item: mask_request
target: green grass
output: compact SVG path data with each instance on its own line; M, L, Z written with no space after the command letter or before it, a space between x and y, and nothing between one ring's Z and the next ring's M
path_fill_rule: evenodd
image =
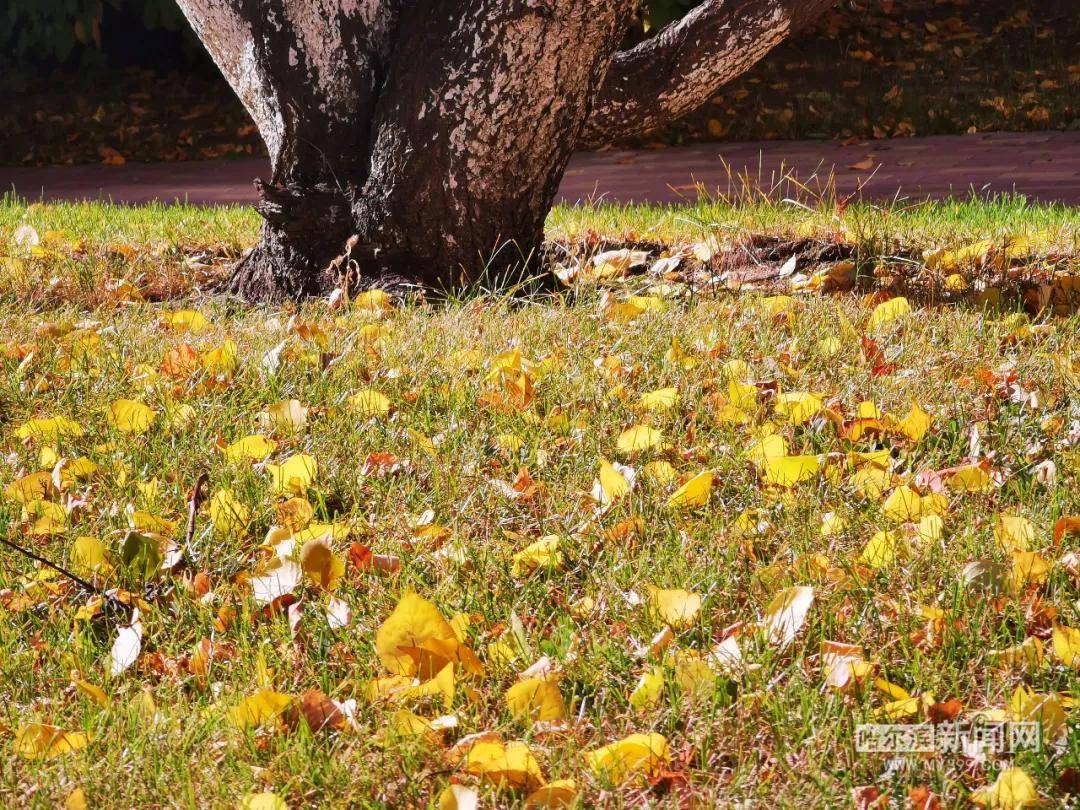
M485 730L528 743L547 780L575 779L581 805L640 805L642 801L839 806L857 786L876 784L898 796L925 784L951 806L993 780L1002 763L973 764L959 757L918 759L891 784L879 783L886 758L854 752L853 730L890 700L871 684L841 693L823 685L822 641L858 643L877 675L915 694L962 701L965 711L1005 707L1017 686L1072 696L1079 677L1050 652L1051 608L1060 624L1079 628L1078 588L1065 556L1078 539L1051 540L1056 520L1080 513L1080 446L1077 442L1080 317L1026 316L969 305L915 307L911 315L873 330L866 324L875 303L854 295L799 295L786 304L757 294L658 292L639 276L604 288L584 283L572 295L523 300L478 294L438 305L409 302L383 312L311 302L274 311L203 296L184 286L239 254L257 235L257 218L245 209L0 205L0 253L20 223L63 232L6 278L0 298L0 486L47 466L84 455L100 466L95 475L49 497L69 508L63 532L35 536L16 499L0 498L0 531L72 567L76 538L98 537L114 557L95 582L145 595L142 654L130 669L112 678L107 670L116 623L76 619L88 596L5 549L0 575L0 802L51 808L81 787L93 806L234 806L248 793L269 790L301 806L429 806L452 779L478 787L485 803L514 804L520 797L463 773L445 753L457 738ZM656 237L685 242L763 232L847 239L867 246L955 249L976 240L1031 234L1046 255L1076 250L1078 211L1010 200L909 209L807 209L767 203L685 209L557 209L550 220L552 236ZM276 432L272 464L302 451L318 460L318 474L307 494L317 520L349 527L332 545L342 559L353 542L401 560L397 574L358 570L351 561L335 594L353 610L347 628L331 629L322 611L329 595L308 582L297 589L305 608L295 637L285 615L267 616L254 603L249 577L266 557L262 546L280 500L262 466L226 460L222 446L260 432L259 410L292 397L311 408L304 429ZM452 711L459 725L438 741L387 735L394 711L405 707L429 719L448 710L428 699L388 705L366 699L370 681L387 673L375 651L375 632L409 588L433 602L445 616L471 616L466 642L486 665L482 678L459 673ZM904 541L907 552L875 572L859 560L870 537L883 527L907 533L882 511L884 496L859 496L850 450L891 449L894 483L964 462L977 432L980 457L1003 477L982 493L948 490L942 538ZM934 417L931 430L917 443L887 434L849 442L824 416L797 426L779 415L766 392L740 425L722 420L732 360L742 360L763 391L816 392L831 411L849 420L863 400L901 418L915 401ZM165 539L183 543L187 492L204 472L212 494L227 488L251 514L244 531L216 534L204 506L182 569L161 575L147 594L141 576L116 560L133 508L176 523ZM296 697L311 689L357 703L355 731L236 727L228 712L261 685ZM1032 549L1053 565L1044 581L992 595L961 584L959 573L973 559L1013 563L992 532L997 515L1008 510L1033 521ZM674 777L615 785L587 769L581 753L645 730L667 737ZM542 655L554 661L567 711L566 726L543 730L508 713L505 692ZM825 469L789 491L770 489L743 453L771 423L794 453L819 456ZM659 656L637 654L663 625L644 604L650 585L700 593L702 610ZM676 652L705 654L737 624L745 670L714 675L693 695L680 688ZM816 599L794 643L782 648L755 629L778 590L813 585ZM33 721L91 735L87 748L42 761L15 754L16 732ZM172 378L161 371L164 355L187 342L200 357L230 340L237 344L237 370L218 379L202 368ZM1079 766L1070 709L1070 747L1015 757L1045 796L1055 796L1064 769ZM635 467L637 486L602 515L588 496L604 459ZM1032 636L1046 637L1045 661L1027 673L999 668L988 655ZM524 408L507 401L497 357L519 350L536 394ZM157 412L151 428L135 438L118 432L107 413L117 399L139 399ZM561 562L515 577L514 553L547 534L560 536ZM16 437L26 419L51 416L74 418L85 435L53 442ZM678 484L705 469L717 475L707 505L686 510L666 505ZM154 304L104 292L116 278L163 290L159 276L171 276L176 299ZM630 458L615 448L621 431L641 423L662 432L662 444ZM628 700L641 675L655 666L666 674L658 705L637 711ZM605 303L604 295L655 294L657 308L621 321ZM210 322L203 332L179 334L160 325L161 312L195 308ZM203 679L191 674L189 657L204 637L227 649ZM388 396L391 411L365 420L347 397L368 387ZM641 393L677 387L680 401L669 412L644 411ZM859 343L871 335L896 371L875 377ZM1008 368L1035 398L1001 396L992 375ZM390 453L409 463L391 474L362 473L372 453ZM106 709L72 686L72 671L106 691ZM537 483L530 498L506 495L523 467ZM846 519L843 532L823 538L821 516L832 510ZM668 461L677 479L660 482L645 472L651 461ZM190 582L199 571L209 577L213 596L197 599ZM169 426L170 414L186 402L196 414L185 426ZM1035 466L1050 460L1057 480L1040 484ZM502 661L491 645L510 638L514 660ZM416 527L429 509L442 533ZM743 514L753 515L760 532L740 532ZM227 628L214 627L222 607L235 612ZM280 366L271 373L263 361L279 346ZM928 623L923 606L942 610L941 622Z

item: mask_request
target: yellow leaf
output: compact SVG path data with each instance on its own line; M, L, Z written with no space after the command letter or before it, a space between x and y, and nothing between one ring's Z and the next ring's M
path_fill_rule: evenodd
M329 591L336 589L345 574L345 566L343 560L335 554L326 537L321 537L307 541L302 547L299 555L301 566L310 581L319 587Z
M531 793L525 798L524 805L525 810L530 810L546 808L566 808L575 806L578 793L575 780L565 779L551 781Z
M915 716L919 712L923 705L923 700L919 697L909 697L895 700L887 703L874 712L874 716L879 716L893 720L897 720Z
M763 465L769 458L779 458L787 455L788 449L785 439L779 434L770 434L762 438L746 450L745 456L755 464Z
M233 534L245 528L250 518L250 510L238 500L230 490L224 489L216 492L210 501L210 516L215 529L219 534L226 535Z
M941 249L930 251L925 255L926 264L930 269L948 272L959 270L970 269L984 262L989 252L997 246L996 241L983 240L952 250Z
M657 446L662 440L662 433L648 426L638 425L623 431L617 439L617 448L619 452L629 455L633 455Z
M268 464L264 467L270 475L274 485L274 493L304 495L317 475L317 461L308 454L293 455L280 465Z
M605 309L606 314L613 320L623 323L629 323L644 313L646 309L632 302L611 302L610 298Z
M28 529L30 534L39 535L51 535L62 534L66 530L68 523L67 513L60 504L47 501L38 500L29 502L23 506L20 518L22 522L31 524Z
M795 306L795 299L789 296L771 296L761 299L762 307L769 316L774 317L790 310Z
M943 536L944 526L944 522L940 515L934 514L923 515L918 525L916 534L920 542L927 543L937 542Z
M643 394L640 399L642 407L648 410L657 411L664 411L669 410L677 404L679 397L678 390L673 387L667 387Z
M757 407L758 397L758 387L750 383L742 383L732 379L728 381L728 401L731 406L742 411L752 411Z
M794 456L774 457L766 458L764 464L764 476L766 483L776 486L791 487L799 483L816 477L820 471L820 464L817 456L807 455Z
M1051 566L1049 562L1035 552L1015 551L1012 555L1012 567L1009 578L1009 585L1012 592L1017 592L1028 584L1040 584L1045 581L1049 573Z
M511 687L506 694L507 707L513 717L518 720L526 720L544 722L562 720L566 718L566 708L557 681L549 678L529 678L519 682Z
M751 379L751 371L749 366L744 360L736 358L726 361L720 369L720 375L730 381L747 381Z
M393 679L404 679L410 685L393 696L399 700L415 700L433 696L442 696L444 708L449 710L453 703L456 690L456 681L453 662L447 664L431 679L415 685L415 679L408 679L403 676L389 676Z
M864 400L857 405L856 416L859 419L881 419L882 415L876 404L868 400Z
M790 392L781 394L776 398L775 413L779 416L786 417L791 424L800 425L809 421L821 410L823 403L819 397L809 392Z
M882 506L885 516L899 522L915 521L921 514L921 496L907 485L903 485L893 490Z
M128 517L131 528L148 533L166 535L172 534L176 528L176 523L157 516L145 510L135 510L130 512Z
M913 402L910 411L897 425L898 431L912 442L916 443L921 441L932 425L933 420L918 404Z
M79 536L72 545L71 560L75 566L90 571L94 571L107 563L107 548L99 539L89 536Z
M512 788L531 792L541 786L545 780L535 757L525 743L515 741L504 743L498 740L483 740L470 747L463 764L464 771L497 785L506 785Z
M236 706L229 710L230 717L234 724L241 728L261 726L278 717L292 703L292 697L277 692L268 688L264 688L245 698Z
M1029 520L1023 517L1000 512L997 518L994 528L994 536L1002 549L1007 555L1015 551L1028 551L1036 537L1036 530L1034 524Z
M379 311L379 312L392 310L394 305L390 296L385 290L377 289L372 289L356 294L352 300L354 305L361 310Z
M231 461L241 461L246 460L261 461L271 454L277 447L277 442L262 435L256 434L237 440L226 447L224 451L225 457Z
M707 504L714 484L715 476L712 471L703 471L692 478L676 490L668 499L667 506L674 509L691 508L702 506Z
M16 436L20 439L32 438L37 440L54 442L62 438L78 438L84 434L84 428L78 423L65 417L53 417L49 418L32 419L22 424L16 431Z
M1080 667L1080 630L1062 625L1055 625L1052 632L1053 651L1056 658L1066 666L1073 667Z
M883 326L890 324L907 315L912 311L907 299L903 297L895 297L876 306L869 319L866 330L871 331Z
M238 810L288 810L288 806L284 800L273 792L262 792L248 794L242 798L238 806Z
M657 666L642 675L629 698L630 705L637 710L643 710L654 707L658 703L661 696L664 684L663 670Z
M689 626L694 620L700 610L702 602L700 594L695 593L680 589L660 589L650 585L648 588L650 605L663 622L677 628Z
M67 486L71 486L77 481L82 481L90 478L98 471L99 466L88 458L80 456L65 464L61 469L61 475L62 483Z
M844 345L840 339L834 336L828 336L819 340L816 345L818 350L824 358L831 358L842 351Z
M192 310L181 310L174 312L162 312L159 319L161 325L179 333L204 331L209 325L208 320L199 312Z
M348 525L341 523L326 524L324 523L312 523L305 528L294 533L293 537L298 544L302 544L312 540L321 538L325 536L332 540L344 540L349 534L349 529Z
M841 516L833 512L822 515L821 532L822 537L826 538L838 535L847 529L847 521Z
M196 416L196 412L193 406L187 403L181 403L173 410L169 419L169 426L176 430L181 430L189 426Z
M72 677L72 683L79 691L88 697L96 704L102 708L109 708L111 705L111 700L101 687L94 684L78 676L78 672L73 672Z
M729 403L727 403L715 412L714 416L718 424L747 425L751 420L751 415L747 412Z
M993 480L989 474L978 465L967 465L956 470L946 478L946 482L953 490L971 492L983 492L993 487Z
M55 726L38 723L29 723L18 729L14 742L14 750L23 757L30 759L49 759L83 749L89 744L90 738L85 732L69 732Z
M309 501L300 497L294 497L275 505L276 523L295 533L300 531L310 523L314 515L314 510Z
M350 407L363 419L385 416L389 411L391 406L390 400L382 393L372 389L366 389L350 395L347 400Z
M906 700L911 698L911 694L903 688L884 679L879 677L874 680L874 687L889 697L895 700Z
M626 781L629 777L639 774L650 776L658 774L670 760L670 752L666 738L661 734L653 732L646 734L632 734L621 740L585 753L584 758L587 765L596 776L617 784Z
M880 498L888 487L892 485L894 477L891 472L876 465L869 464L858 469L850 479L852 486L856 493L865 498L870 499Z
M64 804L64 810L89 810L89 806L85 791L81 788L75 788L67 797Z
M1042 739L1046 744L1055 741L1068 721L1064 702L1058 693L1039 694L1021 685L1017 687L1010 699L1007 709L1008 719L1015 721L1039 722L1041 726Z
M602 460L598 480L598 487L594 487L593 497L603 506L608 506L629 492L631 488L631 481L628 475L632 475L630 468L621 465L617 467L606 460Z
M39 471L22 477L13 481L4 491L4 495L9 499L24 504L40 501L52 496L55 490L51 474L44 471Z
M647 463L644 468L644 472L647 479L659 485L663 485L668 484L676 478L676 472L673 466L669 462L662 460Z
M415 676L422 668L427 670L421 677L432 677L449 661L456 661L473 670L479 667L472 652L459 642L452 628L435 605L414 592L410 591L403 595L395 609L377 631L375 641L376 651L384 666L393 674Z
M562 562L563 556L560 550L560 538L556 535L548 535L533 543L514 555L512 563L512 576L519 578L526 577L541 568L552 567L558 567Z
M1019 810L1026 807L1034 807L1039 801L1039 795L1033 780L1020 767L1010 767L1001 771L994 783L971 794L971 801L979 806L1004 810Z
M691 650L680 650L675 654L674 673L674 681L685 695L692 696L707 695L712 693L718 676L716 671L712 669L698 652Z
M479 794L476 789L463 784L451 783L439 794L438 810L476 810L479 806Z
M1004 667L1013 667L1029 673L1042 666L1045 655L1043 642L1037 637L1029 636L1020 644L1000 650L992 650L988 653L988 657L997 664Z
M200 359L202 367L211 374L230 376L235 373L239 366L238 346L233 340L225 340L222 345L203 354Z
M954 273L947 276L944 280L944 285L945 289L951 292L964 292L968 290L970 286L967 279L961 274Z
M900 548L900 538L895 532L879 531L872 536L863 550L859 558L861 562L875 569L881 569L896 559Z
M386 730L394 737L414 737L433 738L437 730L432 722L410 711L403 709L399 709L390 714L386 722Z
M138 435L144 432L149 428L155 417L155 411L139 401L128 399L119 399L112 403L109 409L108 419L111 425L120 432L125 434Z

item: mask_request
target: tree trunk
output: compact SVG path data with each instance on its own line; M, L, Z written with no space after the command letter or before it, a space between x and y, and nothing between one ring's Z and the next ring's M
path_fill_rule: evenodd
M264 224L262 240L235 270L228 287L249 301L323 294L343 281L366 286L396 280L438 289L512 280L538 268L545 221L567 163L588 125L591 140L605 130L603 121L589 120L597 97L609 109L629 110L629 83L621 81L615 105L602 87L637 0L179 0L182 9L252 116L271 154L271 180L256 182ZM745 4L787 8L782 0L740 0ZM611 115L610 135L627 126L624 116Z

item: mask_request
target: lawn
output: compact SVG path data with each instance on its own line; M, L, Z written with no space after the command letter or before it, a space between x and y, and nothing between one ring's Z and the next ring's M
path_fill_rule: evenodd
M0 549L0 801L6 806L471 806L514 805L529 795L536 806L753 803L830 807L874 799L1007 802L1010 795L1060 797L1080 782L1080 740L1073 709L1080 659L1080 320L1076 312L1080 213L1011 199L902 208L750 202L666 209L557 208L549 230L566 247L563 291L522 297L495 290L435 301L373 293L274 309L245 307L204 292L258 234L250 210L0 204L0 452L0 518L7 538L69 569L117 605L10 549ZM923 755L887 772L888 755L855 752L857 725L969 719L1041 721L1043 747L1006 756ZM685 245L678 261L641 273L657 256L591 255L609 246L612 241Z

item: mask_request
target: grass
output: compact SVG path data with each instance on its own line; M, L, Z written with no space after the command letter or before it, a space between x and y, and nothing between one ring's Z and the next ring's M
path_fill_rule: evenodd
M1053 652L1052 626L1080 627L1073 534L1051 537L1059 518L1080 514L1080 318L961 304L926 306L874 328L867 321L884 295L763 295L653 287L640 275L601 286L585 281L571 295L525 300L478 294L451 303L244 308L190 290L253 241L257 220L245 209L22 206L11 199L0 206L0 240L9 256L0 301L1 486L37 471L56 471L61 491L42 485L51 507L0 498L0 525L7 536L141 602L142 652L130 669L109 675L117 619L77 617L90 597L36 564L5 550L0 590L0 800L7 806L54 807L81 789L92 806L235 806L247 795L271 790L291 806L429 806L452 781L479 789L485 804L513 805L521 795L465 772L447 753L456 739L485 730L526 742L547 780L573 779L581 805L745 801L833 807L870 784L899 798L923 785L951 806L994 780L1005 762L949 756L912 758L907 769L885 779L885 756L855 753L853 731L890 703L879 677L921 698L908 723L955 698L966 712L1006 708L1019 687L1071 699L1079 676ZM1046 255L1075 255L1078 213L1010 200L905 208L712 204L685 209L557 209L550 232L574 241L595 233L690 242L764 232L853 242L883 259L899 244L920 252L1028 234ZM346 627L332 627L324 612L332 593L304 579L299 625L254 603L252 580L267 564L266 538L283 500L264 464L229 459L221 448L254 433L274 438L269 464L306 453L319 467L305 495L317 522L341 527L331 545L346 571L332 594L352 609ZM452 705L427 698L371 702L370 683L386 674L375 632L410 588L451 616L486 668L479 678L458 670ZM183 564L149 582L119 555L132 521L155 526L163 545L184 545L188 492L205 472L211 497L226 488L248 515L229 533L202 507ZM927 538L882 507L890 492L924 472L973 462L982 462L994 479L968 493L944 472L943 535ZM262 687L294 697L317 689L336 701L356 700L355 729L316 730L288 718L240 728L230 711ZM589 769L581 753L647 730L664 735L671 753L662 773L632 775L624 784ZM566 717L545 727L511 714L504 697L523 670L546 655L557 673ZM1059 796L1079 766L1071 701L1065 701L1067 743L1012 758L1044 796ZM790 454L816 456L822 469L789 489L771 486L745 452L769 429L784 437ZM699 594L702 607L662 652L641 654L664 624L650 604L649 585ZM815 600L791 644L781 645L757 628L782 588L812 586ZM46 759L17 755L15 740L30 722L90 735L86 747ZM824 641L858 644L874 673L842 690L824 684ZM925 436L904 438L888 415L857 441L842 436L863 401L900 418L916 403L934 419ZM590 495L604 459L635 468L636 487L601 511ZM16 436L28 419L54 416L76 420L84 435L56 440ZM705 505L673 509L668 500L680 484L706 469L716 475ZM263 428L258 412L290 398L310 408L302 428ZM773 393L815 392L825 408L803 424L784 415ZM458 726L445 734L401 734L402 708L427 718L453 713ZM1038 665L1009 669L991 655L1033 637L1046 646ZM556 535L560 554L526 575L513 561L526 545ZM150 428L133 436L109 410L127 398L155 410ZM661 431L661 443L633 455L616 449L622 432L638 424ZM656 705L636 709L629 700L641 676L656 667L664 678ZM999 589L965 585L960 574L975 559L1000 565ZM715 644L735 636L744 665L732 670L704 663ZM196 309L208 323L193 333L162 325L162 314ZM1003 512L1031 520L1031 536L994 535ZM679 396L671 409L646 410L640 395L672 386ZM18 225L32 224L44 241L36 257L12 240ZM758 382L756 401L733 410L731 379ZM109 556L93 573L76 550L96 537ZM865 552L880 530L895 532L894 560ZM1050 565L1040 577L1007 546L1022 542ZM369 388L388 397L387 412L349 399ZM81 456L99 466L85 481L64 476ZM209 671L195 653L204 638L217 645ZM882 470L850 453L889 450ZM830 511L846 525L828 537L821 526ZM234 341L234 364L208 354ZM135 300L148 290L177 296L163 302ZM367 551L385 556L375 568L359 566ZM188 367L177 369L183 343L194 349ZM633 291L637 310L610 306ZM862 347L871 338L893 370Z

